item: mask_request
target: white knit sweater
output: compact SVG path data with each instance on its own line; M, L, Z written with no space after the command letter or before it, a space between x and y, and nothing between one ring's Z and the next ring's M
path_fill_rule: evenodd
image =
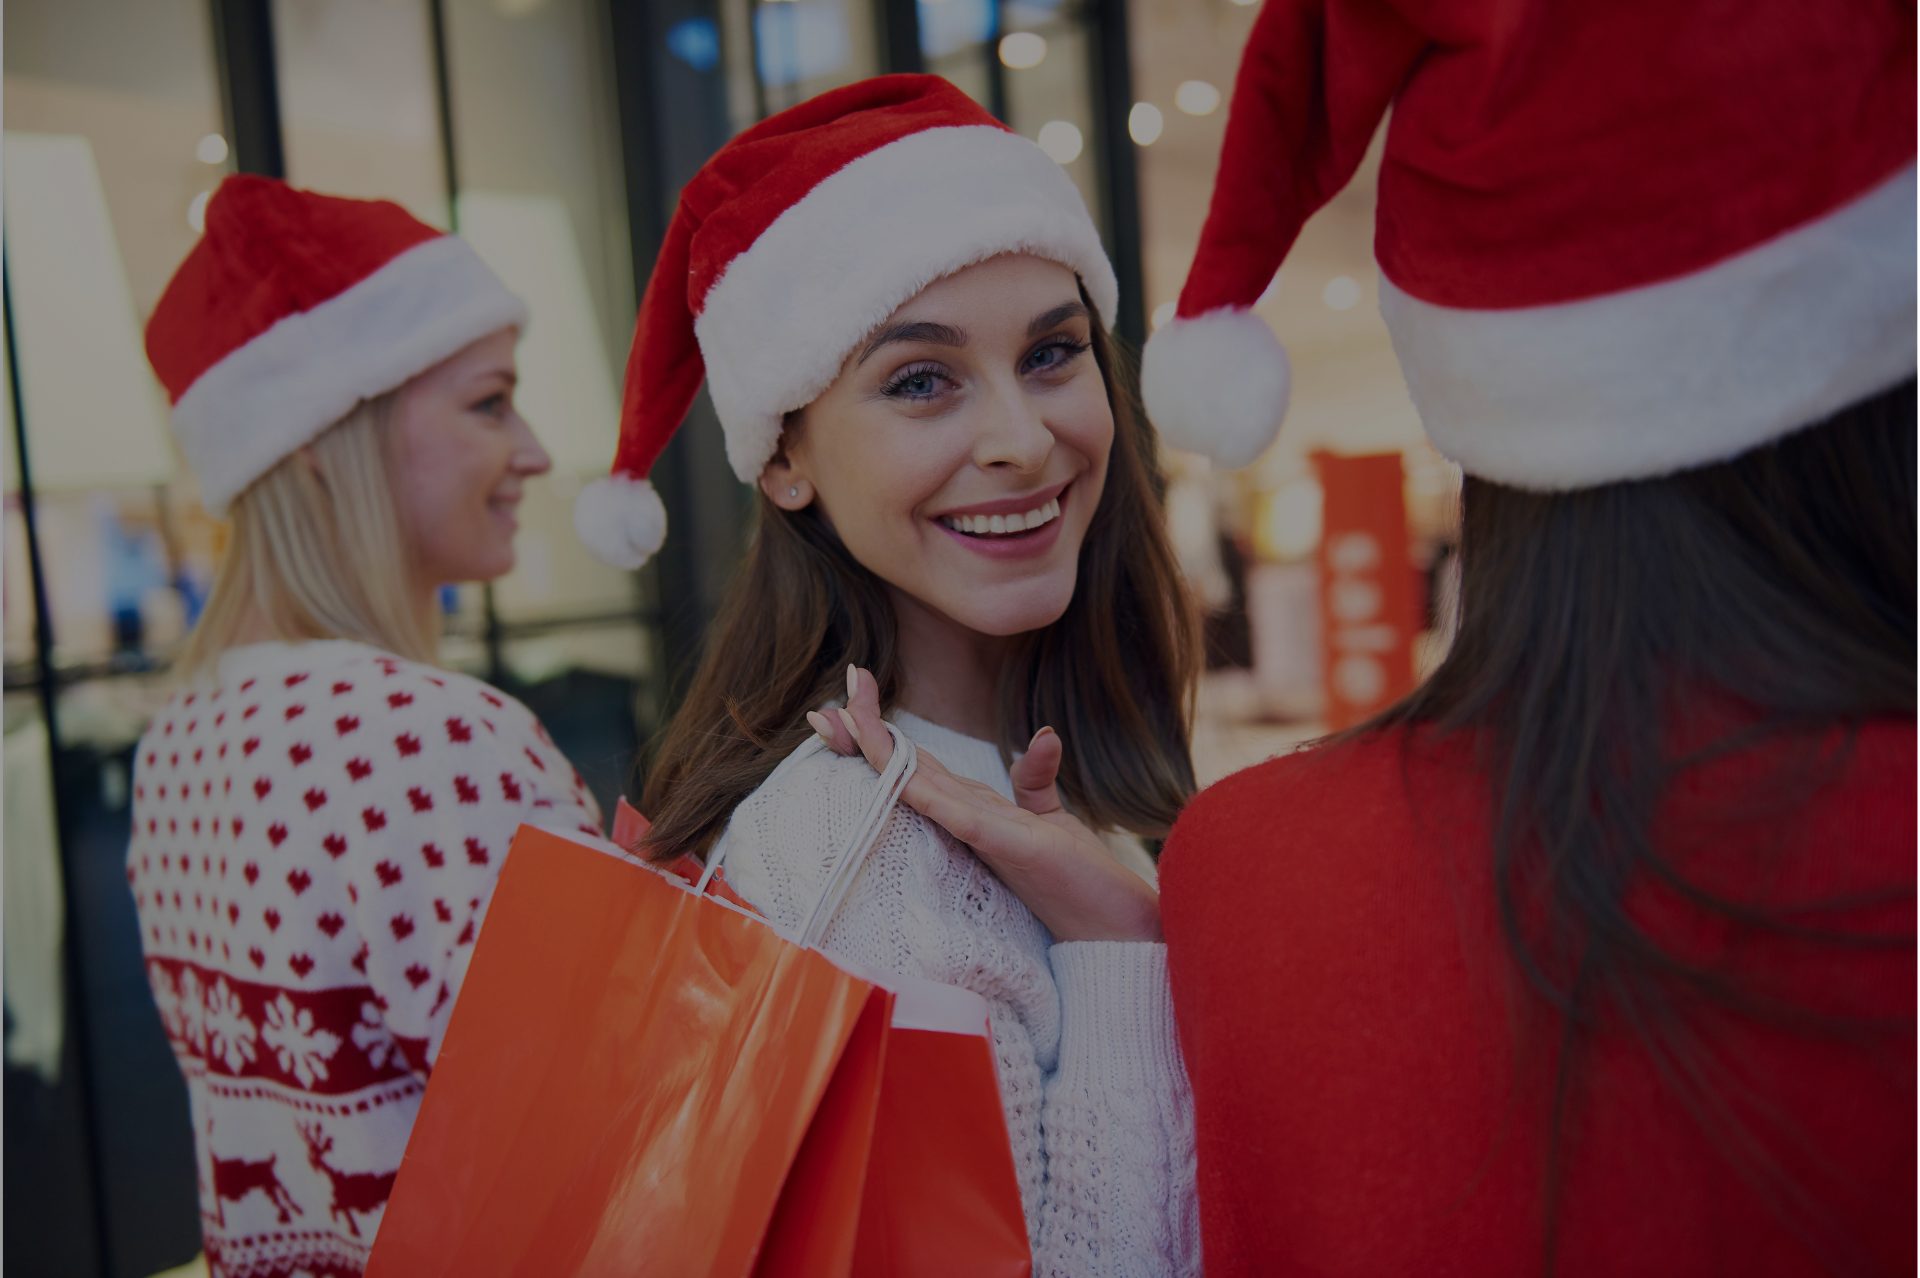
M970 851L933 824L902 806L893 815L825 935L822 949L870 967L960 986L984 996L990 1007L999 1081L1036 1268L1039 1276L1197 1274L1200 1269L1191 1095L1176 1039L1163 945L1142 943L1055 943L1027 908ZM784 931L796 930L821 895L831 863L851 836L877 780L867 763L822 751L786 767L739 806L717 848L732 887ZM1011 781L995 747L902 712L891 721L950 770L1012 796Z

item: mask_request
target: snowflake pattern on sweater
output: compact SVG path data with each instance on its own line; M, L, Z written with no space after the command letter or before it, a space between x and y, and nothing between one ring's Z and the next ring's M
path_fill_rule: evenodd
M253 644L233 651L169 700L141 740L134 767L134 832L127 863L153 995L187 1084L194 1127L205 1247L214 1278L358 1275L363 1268L511 834L523 821L599 835L599 811L579 777L526 707L476 680L345 641Z
M821 949L869 967L971 989L988 1001L998 1078L1038 1278L1187 1278L1200 1270L1192 1098L1174 1027L1164 945L1140 943L1054 943L1044 927L968 848L905 807L896 809L824 935ZM872 795L877 778L865 762L821 751L791 761L737 808L715 850L736 892L790 935L810 913ZM893 723L952 771L1012 796L1011 780L996 747L897 711Z

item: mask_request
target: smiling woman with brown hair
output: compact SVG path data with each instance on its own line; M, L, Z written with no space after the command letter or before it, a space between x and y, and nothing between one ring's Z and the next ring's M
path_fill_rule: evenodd
M1193 1273L1196 1267L1189 1098L1173 1035L1154 887L1097 841L1080 844L1045 891L1006 877L912 809L872 812L875 776L864 760L836 756L814 735L848 691L852 663L871 667L894 729L954 771L1011 799L1026 773L1019 752L1057 761L1057 727L1084 742L1062 781L1070 801L1099 827L1153 837L1167 830L1194 783L1186 744L1197 632L1163 529L1153 435L1129 404L1105 329L1115 312L1115 279L1078 193L1058 166L942 80L903 75L847 86L773 117L729 143L687 187L641 311L616 478L585 495L578 522L591 545L629 564L658 544L661 518L641 476L682 418L704 367L738 477L760 488L759 526L691 688L653 757L643 802L655 823L641 850L658 860L694 853L778 928L799 936L816 916L821 948L862 968L963 986L988 1002L1004 1113L1038 1274Z

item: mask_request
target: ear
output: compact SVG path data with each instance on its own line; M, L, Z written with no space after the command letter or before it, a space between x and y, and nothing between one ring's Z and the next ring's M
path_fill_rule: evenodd
M765 496L783 511L796 512L812 504L815 495L812 483L783 447L764 468L758 482Z

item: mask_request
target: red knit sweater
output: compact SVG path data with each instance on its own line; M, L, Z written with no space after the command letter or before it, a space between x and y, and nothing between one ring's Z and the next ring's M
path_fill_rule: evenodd
M1163 912L1179 1028L1195 1096L1204 1259L1210 1275L1517 1275L1542 1273L1548 1101L1557 1062L1555 1018L1521 988L1494 911L1486 787L1463 743L1412 747L1396 733L1280 758L1226 780L1194 800L1174 831L1162 862ZM1783 757L1749 755L1690 773L1655 826L1663 848L1714 889L1777 907L1880 892L1880 903L1817 917L1858 938L1898 938L1882 947L1817 945L1737 930L1650 888L1630 898L1635 916L1675 947L1824 1011L1892 1018L1897 1025L1870 1045L1808 1035L1715 1012L1696 1019L1725 1074L1717 1090L1817 1211L1823 1254L1790 1227L1692 1119L1631 1035L1603 1028L1580 1057L1560 1202L1559 1275L1799 1275L1830 1272L1913 1273L1915 1265L1915 724L1873 724L1847 750L1834 740L1794 762L1793 780L1823 776L1810 798L1774 781L1755 795L1754 782Z

